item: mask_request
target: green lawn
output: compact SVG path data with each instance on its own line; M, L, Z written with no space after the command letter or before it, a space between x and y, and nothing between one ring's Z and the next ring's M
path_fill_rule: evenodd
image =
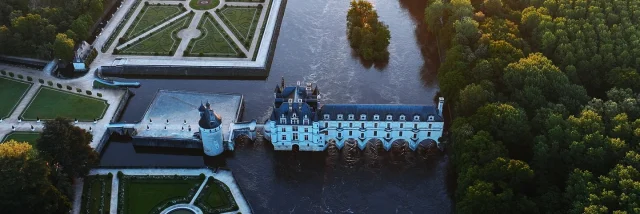
M254 7L226 7L219 12L220 17L224 19L225 23L236 36L243 44L246 48L250 48L252 37L255 31L260 17L261 9Z
M10 140L14 140L18 142L26 142L34 146L35 146L37 140L40 136L40 133L34 132L12 132L7 135L4 138L0 143L6 142Z
M197 191L198 188L202 181L196 177L193 177L197 179L189 179L185 180L181 179L135 179L127 180L122 183L124 190L124 203L122 208L125 213L150 213L156 208L171 200L189 197L190 190ZM192 198L188 198L189 201Z
M214 213L226 212L238 210L238 206L230 192L228 187L222 182L210 177L208 181L205 189L201 192L196 201L196 204L207 213L213 212Z
M125 48L119 53L124 54L147 55L173 55L173 54L179 45L181 41L181 39L177 37L177 32L188 27L193 16L191 14L181 18L175 22L166 26L148 37L135 42L128 47Z
M96 214L105 214L109 213L110 209L110 205L112 181L112 176L104 175L100 175L96 176L87 176L84 180L83 195L81 207L81 213Z
M198 10L209 10L214 8L219 5L220 1L218 0L190 0L190 2L189 4L191 8ZM208 3L204 4L200 4L205 1L208 1Z
M6 118L10 116L14 109L23 97L26 92L32 84L30 83L3 77L0 77L0 118Z
M83 121L92 121L97 118L100 119L103 117L108 105L106 101L88 96L47 87L41 87L26 109L22 114L22 118L25 120L36 120L38 117L44 120L53 119L57 117L63 117L71 119L77 119Z
M129 9L125 15L125 16L118 25L115 30L109 37L100 50L104 53L108 50L115 40L116 38L119 34L124 26L135 10L139 5L141 1L142 0L134 0L137 2L134 2L133 6Z
M211 16L207 15L202 18L199 24L201 32L201 36L197 39L193 39L190 43L191 49L189 50L191 56L199 56L201 52L205 56L228 57L238 57L238 53L242 53L240 51L236 50L237 48L234 43L230 38L226 38L226 33L222 29L215 21Z
M147 5L139 13L134 21L125 34L128 39L132 39L139 35L168 20L176 16L182 12L181 7L177 5Z

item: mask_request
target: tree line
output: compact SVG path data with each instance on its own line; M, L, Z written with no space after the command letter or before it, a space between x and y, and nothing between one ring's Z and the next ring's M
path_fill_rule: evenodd
M72 60L73 54L68 51L73 50L74 44L87 39L90 35L90 30L94 23L99 20L104 11L104 4L106 0L38 0L34 1L14 0L4 0L0 2L0 54L7 55L29 57L44 59L60 58L66 60Z
M425 20L430 31L438 36L447 49L446 56L438 72L441 93L448 98L455 118L451 127L452 151L452 163L457 177L456 202L455 211L459 213L640 213L640 75L640 31L636 29L640 20L640 2L627 0L453 0L447 1L433 0L425 10Z
M95 167L99 160L99 154L89 146L93 136L88 132L71 124L70 120L58 118L52 121L45 122L43 132L33 147L27 142L16 142L12 140L0 144L0 196L0 207L3 213L21 213L30 214L43 213L62 214L70 212L74 193L72 185L73 179L86 176L91 168Z

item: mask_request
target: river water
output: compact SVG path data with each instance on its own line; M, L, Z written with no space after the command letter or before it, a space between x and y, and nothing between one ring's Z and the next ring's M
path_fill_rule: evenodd
M140 120L156 92L161 89L243 94L245 99L244 120L256 119L263 122L269 115L273 101L273 88L284 78L288 84L294 84L298 81L317 84L322 95L322 103L371 103L434 104L434 97L437 91L436 69L439 56L434 39L426 33L426 28L422 22L426 0L378 0L372 1L382 21L390 26L391 35L389 63L384 66L374 66L362 62L353 54L346 37L346 15L349 5L349 0L288 0L269 77L265 80L185 80L135 79L142 83L142 88L132 90L136 94L131 100L121 119L128 122ZM156 150L134 149L130 143L112 139L103 153L101 166L166 166L175 167L226 166L232 170L247 199L256 213L452 213L448 156L441 154L426 158L413 152L361 152L357 150L332 151L315 153L305 152L274 152L268 143L241 141L236 145L236 151L221 158L206 158L196 151Z

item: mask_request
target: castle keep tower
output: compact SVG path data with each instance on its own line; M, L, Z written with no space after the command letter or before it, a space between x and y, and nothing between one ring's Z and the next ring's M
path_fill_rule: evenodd
M200 130L200 134L204 149L204 153L209 156L215 156L221 154L224 150L224 140L222 130L222 121L221 117L214 112L209 102L207 102L206 105L201 105L198 110L200 111L200 118L199 122Z

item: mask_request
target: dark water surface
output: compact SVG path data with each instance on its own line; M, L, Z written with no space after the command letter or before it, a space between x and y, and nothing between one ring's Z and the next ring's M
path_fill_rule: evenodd
M136 79L143 84L135 93L122 117L123 121L138 121L158 89L243 94L245 99L244 119L263 121L268 118L273 102L273 89L283 76L286 82L294 85L296 81L316 83L319 87L323 103L374 103L433 104L433 98L438 89L436 77L438 54L434 39L427 35L426 28L422 22L426 0L378 0L372 1L377 9L381 20L390 26L392 39L389 47L390 57L388 64L382 68L377 68L362 62L354 56L346 38L346 15L349 5L349 0L288 0L268 80L182 80ZM182 167L226 165L232 170L247 199L256 213L451 213L452 203L448 189L449 183L447 173L449 162L447 155L439 155L426 158L413 152L385 152L349 150L312 153L274 152L267 142L238 142L236 150L222 161L218 158L204 158L199 151L154 150L134 149L130 143L112 140L103 153L101 164L105 166L171 166Z

